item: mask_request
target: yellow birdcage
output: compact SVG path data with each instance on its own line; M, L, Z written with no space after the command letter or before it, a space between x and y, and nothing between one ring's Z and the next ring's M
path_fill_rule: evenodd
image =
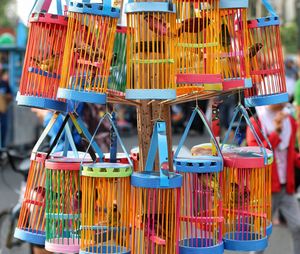
M220 19L219 0L198 0L194 1L184 0L176 0L177 17L176 24L176 43L175 47L176 55L176 73L177 93L180 94L184 93L187 89L191 91L198 91L204 88L206 90L221 90L222 86L220 62L219 54L220 50Z
M248 48L249 44L247 33L247 16L248 0L233 1L221 0L220 3L220 56L223 90L236 89L248 88L252 86L252 83L250 75L249 52Z
M130 179L133 169L131 161L128 154L125 149L116 127L110 114L106 114L100 121L95 131L96 135L103 120L108 119L117 138L116 143L112 142L111 145L111 154L104 157L104 162L100 162L91 164L83 165L81 172L82 194L81 236L80 253L109 253L130 254L130 226L131 192ZM117 142L118 140L125 154L125 159L121 153L113 154L116 149L112 148Z
M175 80L175 55L174 46L176 35L176 19L175 6L170 2L134 2L130 1L126 6L127 20L127 81L126 98L131 99L176 99Z
M63 65L63 70L61 78L60 85L58 92L58 97L78 101L102 104L106 104L106 95L113 51L115 35L118 19L120 15L120 9L112 6L110 0L104 0L102 4L96 3L92 3L88 0L82 0L82 2L70 2L68 17L69 17L66 44L64 52Z

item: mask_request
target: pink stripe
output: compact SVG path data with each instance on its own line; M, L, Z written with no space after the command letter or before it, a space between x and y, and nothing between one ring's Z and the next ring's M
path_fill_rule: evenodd
M51 4L52 0L45 0L43 6L42 7L42 11L44 11L48 12L49 9Z
M212 83L212 84L216 83L220 83L222 82L221 75L219 74L177 74L176 76L176 80L177 84L199 84Z
M223 86L223 91L225 91L233 89L244 88L245 82L243 79L238 79L234 80L223 80L222 84Z

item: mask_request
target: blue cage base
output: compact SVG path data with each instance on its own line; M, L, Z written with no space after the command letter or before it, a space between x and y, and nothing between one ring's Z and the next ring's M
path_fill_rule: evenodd
M23 229L16 228L15 230L14 237L21 240L32 244L41 245L45 245L45 232L39 231L25 230L21 230Z
M212 239L211 239L192 238L188 239L185 239L179 242L179 253L182 254L223 254L224 252L224 246L223 242L219 244L215 245L213 245L213 243Z
M106 94L102 93L91 92L79 91L68 89L63 88L59 88L58 90L57 97L69 100L80 102L92 103L101 105L106 104Z
M67 104L64 102L58 101L51 99L32 96L20 95L18 92L16 99L18 105L21 106L32 107L42 109L46 109L55 111L66 112L67 110Z
M289 93L279 93L281 94L276 94L260 96L256 96L247 98L245 98L245 105L246 107L250 107L263 106L276 104L288 102L289 99L288 94Z
M262 237L256 233L246 232L233 232L225 234L225 235L223 239L224 243L224 248L225 250L238 251L247 251L245 252L254 251L262 251L266 249L268 245L268 238L266 237ZM257 239L255 240L250 240L252 239Z

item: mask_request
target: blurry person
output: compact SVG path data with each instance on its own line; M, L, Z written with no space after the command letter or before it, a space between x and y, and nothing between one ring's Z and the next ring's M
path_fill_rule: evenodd
M272 215L275 211L279 210L286 221L289 229L292 235L293 240L294 254L299 253L300 247L300 208L295 195L295 184L294 169L299 163L297 160L297 154L295 150L295 145L297 125L294 119L284 109L286 104L277 104L264 107L258 107L256 108L258 119L258 123L251 117L251 121L257 133L261 140L264 140L264 145L267 146L266 142L261 133L261 129L265 132L274 150L274 161L272 165ZM247 142L249 146L256 146L258 145L249 127L248 126L246 136Z
M292 102L294 97L296 86L296 82L298 78L298 69L296 64L294 60L290 58L288 58L285 62L285 72L286 86L287 92L289 96L289 101Z
M11 102L12 98L11 91L9 85L9 76L7 71L2 71L0 74L0 118L1 132L0 147L5 147L6 135L7 134L8 114L7 114L9 103Z

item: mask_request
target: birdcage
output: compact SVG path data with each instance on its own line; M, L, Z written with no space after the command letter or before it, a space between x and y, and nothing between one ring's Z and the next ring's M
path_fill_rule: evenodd
M203 87L207 90L222 90L222 84L220 64L219 54L220 50L220 19L219 0L198 0L194 1L184 0L176 0L177 19L176 28L176 44L175 48L176 52L176 77L177 89L180 93L184 93L187 88L197 91L199 87Z
M131 221L132 227L131 243L132 248L131 253L139 253L143 254L154 253L178 254L178 246L179 228L176 219L179 211L175 204L175 200L180 201L180 189L182 185L182 176L178 174L169 171L169 166L166 133L166 126L165 122L156 122L145 167L145 171L139 172L134 172L131 177L132 193L132 217ZM160 171L153 171L153 166L157 150L158 150Z
M45 164L46 170L46 237L45 248L49 251L59 253L78 253L79 249L81 202L81 189L79 173L82 159L76 158L55 158L46 160ZM91 163L91 160L85 160L85 162Z
M57 154L50 154L54 147L57 143L62 132L68 120L66 117L62 124L55 139L50 148L48 153L39 152L40 147L49 132L58 121L59 114L55 113L33 149L31 157L31 161L26 188L18 222L15 232L14 237L33 244L44 245L45 241L45 183L46 179L45 170L45 161L47 158L62 157Z
M31 14L29 21L29 32L26 51L18 96L17 97L18 105L49 109L59 111L66 111L66 104L61 100L57 100L57 92L61 75L63 54L66 37L68 19L63 15L58 0L58 15L48 13L48 11L51 1L39 1L41 4L41 8L35 8L35 12Z
M273 155L271 151L267 149L255 131L246 111L242 106L238 106L235 111L234 116L231 122L230 127L226 134L224 144L227 143L234 121L240 113L242 117L244 117L255 137L258 145L257 147L238 147L233 145L229 145L223 148L222 151L224 157L223 186L222 190L223 204L224 228L224 232L223 236L225 249L229 250L250 251L263 251L267 246L267 231L268 208L270 200L271 190L266 178L266 171L270 170L273 159Z
M174 77L175 73L175 53L176 21L176 13L175 6L171 1L167 2L137 2L130 1L126 6L127 20L127 81L126 98L131 99L176 99L175 81Z
M58 92L58 97L78 101L102 104L106 104L106 95L112 57L113 53L113 48L118 18L120 15L120 9L111 5L111 0L103 0L103 3L92 3L88 0L83 0L79 2L70 1L68 18L69 18L66 44L64 52L63 65L63 70Z
M288 101L288 95L286 91L286 85L284 69L283 57L280 33L280 22L279 17L267 0L263 0L262 2L266 8L270 15L269 16L248 21L248 27L249 45L251 45L248 51L250 59L250 72L253 84L252 88L245 90L245 104L248 106L257 106L281 103Z
M102 162L84 165L81 172L82 192L82 209L81 236L80 253L130 253L130 224L131 194L130 177L133 171L131 161L128 154L125 149L111 116L107 113L103 118L108 118L125 154L126 159L126 163L112 162ZM99 126L94 133L97 133ZM111 154L110 159L114 158ZM120 153L118 157L120 158Z
M218 177L223 169L223 160L218 143L214 137L212 132L204 115L197 107L193 112L178 146L174 156L174 165L177 172L182 174L183 178L183 186L181 189L181 195L180 202L176 204L180 211L178 218L180 225L179 253L205 253L209 250L213 253L223 253L224 249L222 238L222 228L223 224L221 191L222 187L222 178ZM199 148L196 156L181 156L180 152L192 124L197 114L199 115L210 135L213 144L208 151L208 153L200 153ZM212 146L217 152L213 151Z
M127 29L126 27L118 26L114 44L113 55L112 60L111 73L108 86L108 93L113 95L124 96L125 96L126 82L126 33Z
M252 83L250 75L250 68L248 48L249 45L247 33L247 16L248 0L238 1L234 1L220 0L220 62L222 77L223 90L236 89L248 88L252 87Z

